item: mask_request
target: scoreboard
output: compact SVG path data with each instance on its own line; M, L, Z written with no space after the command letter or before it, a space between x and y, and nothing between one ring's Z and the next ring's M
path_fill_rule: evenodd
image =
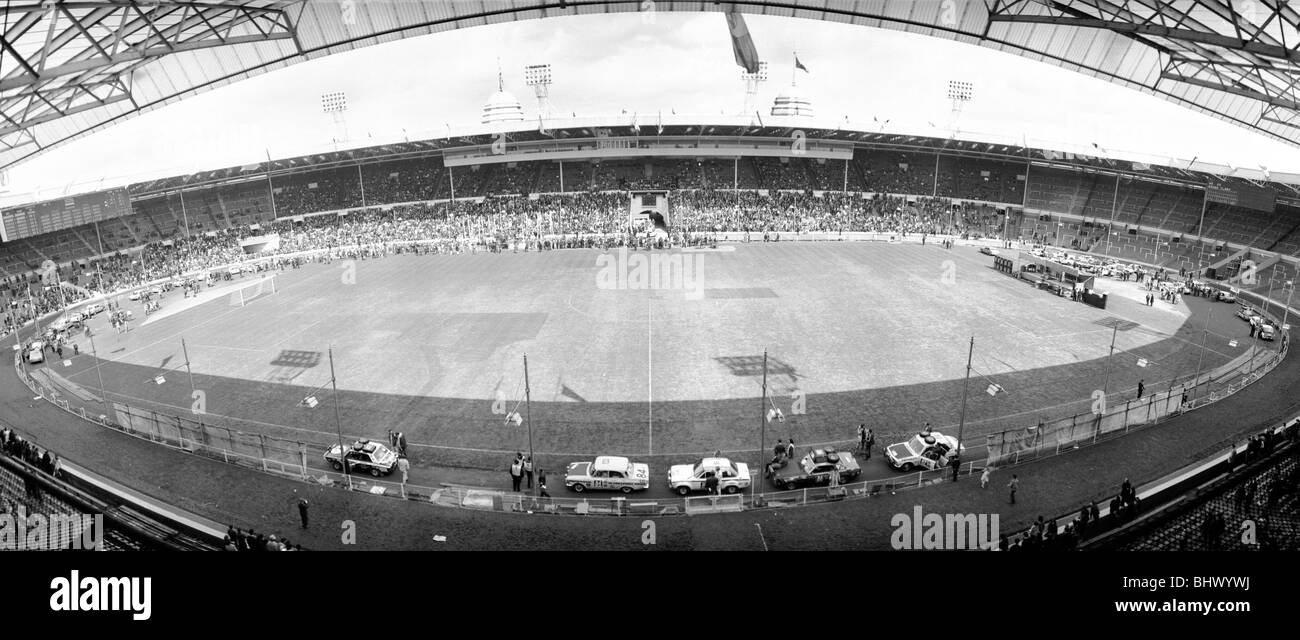
M1206 197L1207 201L1243 207L1261 211L1274 212L1276 208L1276 193L1270 189L1249 185L1236 184L1228 185L1220 185L1208 184L1206 188Z
M124 187L109 190L73 196L0 210L0 218L5 241L34 236L86 224L124 216L131 214L129 195Z

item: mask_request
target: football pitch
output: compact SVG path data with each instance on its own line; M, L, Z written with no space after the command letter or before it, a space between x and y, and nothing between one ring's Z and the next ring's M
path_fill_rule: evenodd
M984 434L1087 411L1092 391L1106 387L1112 404L1134 396L1139 379L1152 391L1173 378L1212 368L1251 349L1246 324L1232 316L1235 306L1194 298L1146 307L1135 283L1102 282L1112 295L1105 311L1058 297L994 271L991 259L970 248L907 244L785 242L724 245L715 250L647 252L576 250L524 253L413 256L314 264L277 273L276 292L239 300L226 295L186 309L178 291L163 300L164 312L117 335L102 316L91 321L102 363L97 373L86 351L58 372L87 389L98 389L100 374L112 400L191 418L194 403L184 362L187 350L195 387L203 392L205 422L326 447L336 440L335 404L345 438L385 439L389 429L406 433L413 463L495 468L529 446L529 431L510 415L531 422L532 447L551 469L578 457L613 454L680 461L709 451L752 452L792 436L802 445L848 441L863 422L885 439L914 432L925 424L955 433L961 410L968 349L975 338L964 431L968 448L981 455ZM339 394L331 391L331 351ZM525 355L530 398L525 404ZM785 419L763 420L774 409ZM761 397L765 370L768 398Z

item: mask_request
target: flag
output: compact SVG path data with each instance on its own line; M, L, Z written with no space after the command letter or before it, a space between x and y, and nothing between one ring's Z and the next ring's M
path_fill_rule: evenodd
M801 70L805 72L805 73L809 73L808 69L803 65L795 54L795 67L797 70Z
M759 73L759 62L758 53L742 14L733 7L725 15L731 35L736 64L745 68L748 73Z
M657 131L658 135L662 135L664 128L662 122L662 111L659 111L658 116L658 122Z

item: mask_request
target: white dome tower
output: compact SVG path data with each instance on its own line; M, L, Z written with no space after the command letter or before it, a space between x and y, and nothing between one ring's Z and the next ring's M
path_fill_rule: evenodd
M525 120L522 105L518 99L510 93L505 91L502 74L499 67L498 72L498 90L488 97L482 108L481 119L482 124L488 124L501 122L521 121Z
M792 84L791 86L782 90L776 97L770 112L772 116L797 116L812 117L814 113L810 100L802 93L796 85Z

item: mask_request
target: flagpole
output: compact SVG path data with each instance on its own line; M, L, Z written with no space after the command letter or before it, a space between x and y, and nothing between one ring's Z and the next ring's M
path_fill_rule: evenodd
M268 149L264 149L267 157L267 165L266 178L268 186L268 192L272 213L272 219L274 220L277 216L274 194L273 184L271 175L272 167L272 160ZM188 222L187 225L187 237L189 233ZM342 455L342 450L339 454Z
M970 345L968 353L968 361L963 389L963 393L962 406L959 423L959 434L957 440L957 446L956 455L959 465L962 451L962 443L964 432L964 422L966 415L969 379L972 366L974 338L970 337ZM957 475L952 480L956 481Z
M190 362L188 356L187 347L183 336L181 339L182 343L183 353L191 387L192 392L196 391Z
M1200 384L1199 378L1202 368L1205 352L1205 346L1208 335L1208 331L1213 311L1213 307L1211 307L1207 315L1202 338L1200 353L1198 360L1198 365L1196 371L1196 376L1193 382L1194 386Z
M766 390L767 368L767 351L765 350L763 358L762 391L762 397L760 403L760 414L761 436L759 453L761 461L762 452L765 450L766 444L765 435L767 395Z
M349 488L351 488L351 478L346 456L347 451L344 447L341 429L341 421L334 363L332 355L332 345L328 350L331 378L330 382L332 387L334 399L334 404L336 419L336 427L338 439L340 462L343 468L344 473L348 481Z
M1112 339L1106 365L1103 387L1103 402L1107 401L1105 397L1108 393L1108 385L1111 367L1117 334L1118 323L1113 328Z
M106 409L111 406L108 401L107 395L107 391L105 387L100 368L100 360L97 355L97 350L93 338L93 332L87 327L86 334L91 343L92 349L92 355L95 359L95 368L100 387L102 397L101 400L104 404Z
M526 419L528 427L529 451L529 463L536 466L536 462L533 457L534 453L533 444L533 439L531 425L531 416L530 389L526 353L523 358L525 381L526 407ZM540 481L534 489L533 497L537 497L537 487L540 487Z
M761 462L766 446L766 438L765 434L766 420L766 411L767 395L766 390L767 368L767 352L765 348L763 359L762 388L762 395L760 399L760 431L761 435L758 456L759 465L764 464ZM756 487L754 487L751 493L756 492Z

